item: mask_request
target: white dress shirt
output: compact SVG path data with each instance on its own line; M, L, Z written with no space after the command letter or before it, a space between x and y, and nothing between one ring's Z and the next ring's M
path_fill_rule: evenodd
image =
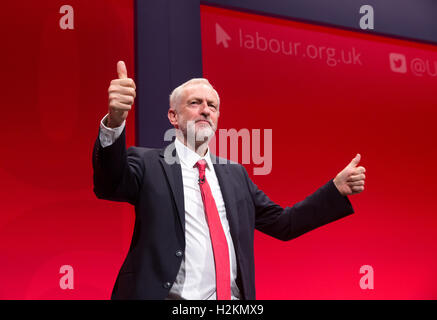
M198 170L194 165L201 159L205 159L207 163L205 174L217 207L229 248L231 284L231 299L241 299L239 290L236 284L237 268L236 256L228 222L223 198L211 159L209 149L204 157L202 157L184 145L179 139L175 139L175 148L180 161L182 173L185 210L185 239L186 245L183 260L175 281L170 291L168 299L187 299L191 300L216 299L215 267L212 246L198 182L199 174ZM103 148L110 145L121 135L125 125L125 120L119 128L109 128L104 125L105 116L101 121L99 138Z

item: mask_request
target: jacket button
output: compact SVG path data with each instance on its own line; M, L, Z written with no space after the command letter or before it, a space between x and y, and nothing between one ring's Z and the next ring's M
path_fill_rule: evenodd
M181 257L183 254L184 253L180 250L177 250L175 253L175 254L177 257Z
M167 283L164 283L163 287L166 289L169 289L171 287L171 283L169 282L165 282Z

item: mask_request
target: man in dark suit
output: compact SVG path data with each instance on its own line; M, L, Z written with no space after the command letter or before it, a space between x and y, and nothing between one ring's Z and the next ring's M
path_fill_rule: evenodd
M126 150L124 126L136 94L134 80L127 78L126 65L121 61L117 63L118 79L113 80L109 88L109 112L102 120L93 153L94 191L98 198L116 201L126 201L135 206L136 216L131 246L117 278L112 295L112 299L255 299L254 249L253 245L255 229L284 241L292 239L304 233L354 212L347 196L364 191L365 168L358 165L360 158L359 154L334 178L305 199L291 207L283 208L273 202L252 182L243 166L217 157L209 152L208 143L215 133L220 113L220 102L218 94L206 79L193 79L176 88L170 96L169 120L176 130L176 140L165 149L156 149L133 147Z

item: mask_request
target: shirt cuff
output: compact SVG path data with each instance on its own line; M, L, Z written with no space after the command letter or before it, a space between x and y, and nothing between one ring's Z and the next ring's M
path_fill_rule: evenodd
M119 127L111 128L108 127L104 124L108 115L107 113L101 121L100 124L99 139L102 147L104 148L109 146L113 144L119 137L123 131L124 128L126 123L125 119L122 124Z

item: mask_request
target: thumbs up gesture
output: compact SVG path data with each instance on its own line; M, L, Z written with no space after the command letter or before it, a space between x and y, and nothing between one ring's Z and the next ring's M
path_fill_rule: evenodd
M361 159L361 155L357 154L353 160L335 177L333 181L339 192L344 196L356 194L362 192L364 189L365 180L365 176L364 172L366 171L364 167L358 165Z
M109 114L106 125L112 128L120 126L127 117L128 113L131 109L135 99L136 95L136 86L133 80L127 77L127 71L125 63L122 61L118 61L117 66L118 79L112 80L108 89L109 99Z

